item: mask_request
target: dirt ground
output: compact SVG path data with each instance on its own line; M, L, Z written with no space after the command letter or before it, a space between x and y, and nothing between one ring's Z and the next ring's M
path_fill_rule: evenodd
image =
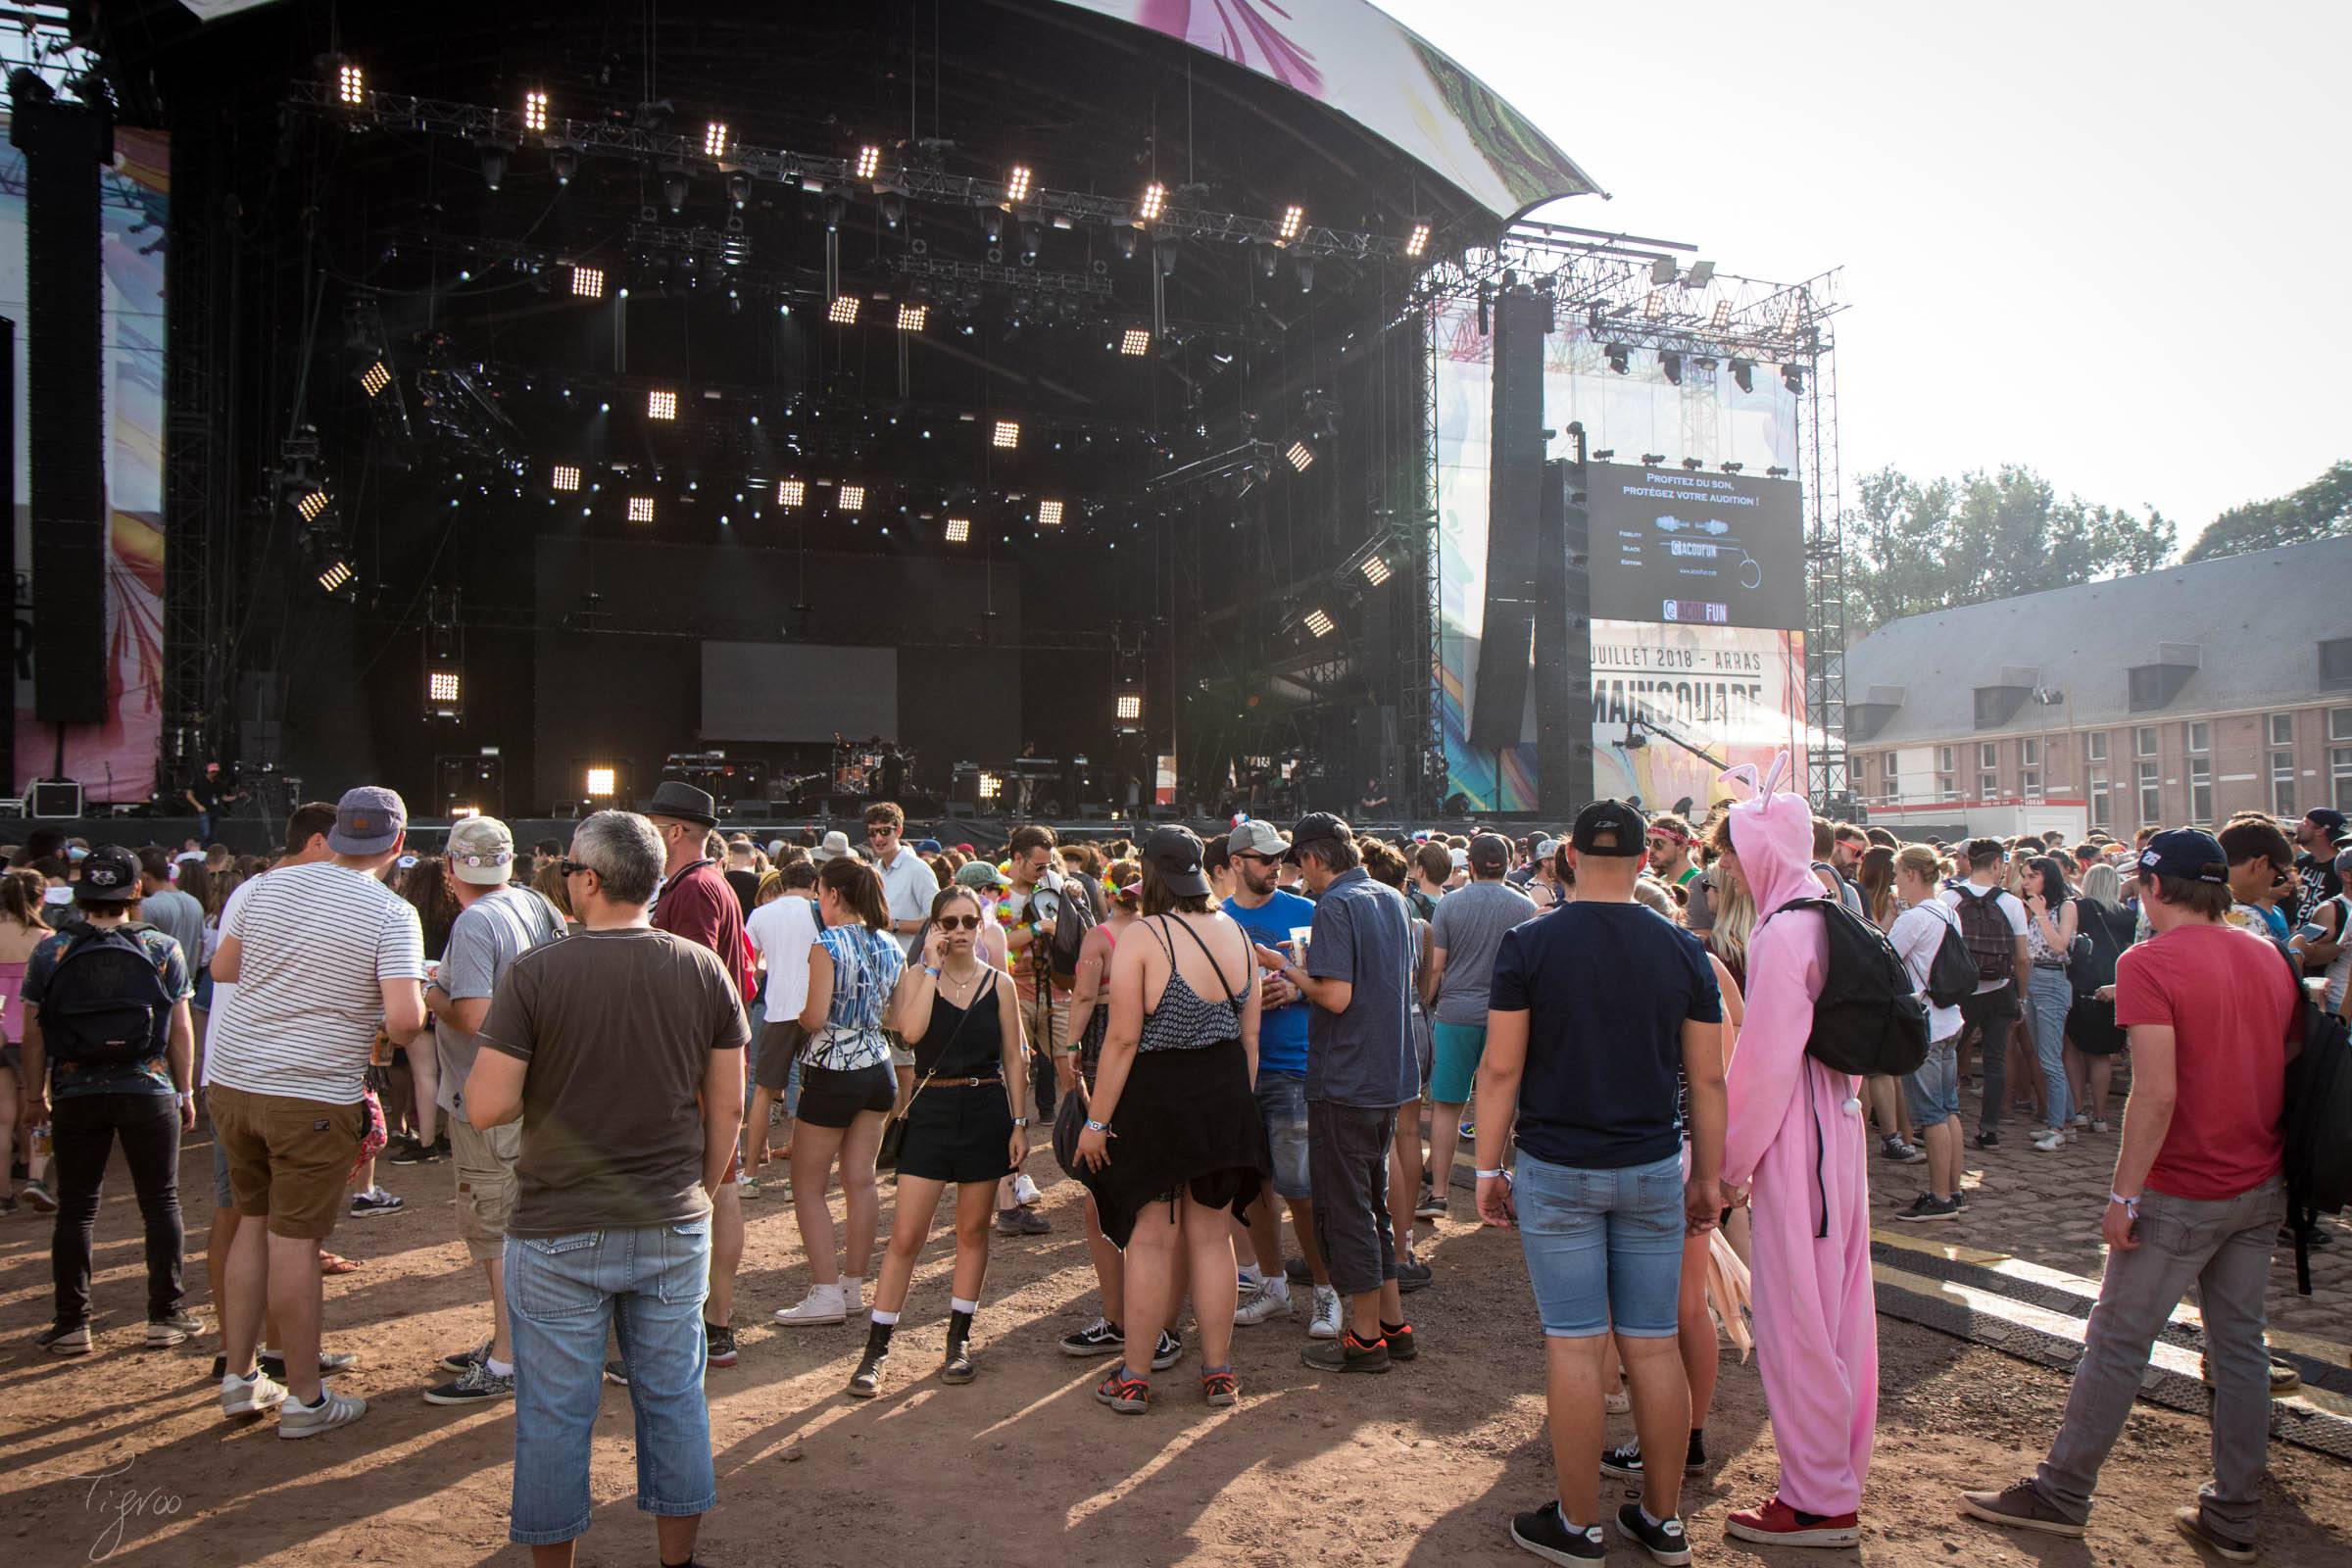
M1091 1316L1095 1303L1073 1188L1036 1156L1054 1235L999 1240L978 1328L982 1375L968 1388L939 1384L949 1249L943 1238L925 1254L881 1399L853 1402L840 1392L863 1338L858 1327L786 1331L768 1318L806 1288L796 1230L779 1191L755 1202L739 1292L740 1364L709 1376L721 1503L706 1520L699 1558L713 1565L895 1563L1474 1564L1529 1561L1507 1541L1508 1516L1549 1494L1539 1336L1515 1237L1475 1227L1461 1199L1430 1250L1439 1284L1410 1299L1423 1356L1382 1378L1328 1379L1301 1364L1302 1318L1236 1331L1241 1405L1215 1413L1198 1403L1198 1350L1154 1384L1164 1402L1142 1418L1114 1417L1090 1397L1102 1366L1056 1354L1054 1341ZM479 1340L487 1325L479 1276L453 1239L448 1165L384 1170L406 1211L341 1225L332 1244L366 1267L326 1282L328 1345L363 1357L342 1386L372 1402L360 1425L299 1446L220 1419L208 1373L214 1342L144 1351L137 1215L119 1160L100 1220L98 1354L77 1361L44 1357L29 1343L48 1318L47 1222L24 1212L0 1224L0 1559L26 1568L90 1561L135 1564L415 1565L524 1560L506 1541L511 1433L507 1408L454 1413L419 1400L437 1354ZM1955 1492L2014 1480L2037 1457L2064 1404L2062 1376L1883 1318L1884 1398L1859 1559L1873 1568L1989 1563L2188 1565L2200 1558L2168 1522L2206 1472L2204 1421L2143 1406L2123 1436L2086 1542L2010 1536L1957 1517ZM1703 1562L1791 1560L1724 1538L1723 1517L1768 1493L1775 1463L1758 1381L1728 1354L1708 1439L1716 1465L1685 1493L1693 1544ZM2352 1561L2352 1466L2276 1445L2266 1491L2265 1562L2317 1567ZM594 1462L595 1514L581 1563L653 1561L652 1527L635 1509L628 1395L607 1387ZM210 1214L210 1152L200 1132L183 1156L192 1306L208 1318L201 1249Z

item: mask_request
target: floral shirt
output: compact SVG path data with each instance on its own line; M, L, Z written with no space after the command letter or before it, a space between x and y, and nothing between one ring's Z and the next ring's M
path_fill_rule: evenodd
M861 925L837 925L824 928L817 939L834 965L831 1004L824 1026L811 1036L802 1054L803 1064L836 1070L853 1070L889 1062L891 1047L883 1026L887 1007L906 962L895 937Z

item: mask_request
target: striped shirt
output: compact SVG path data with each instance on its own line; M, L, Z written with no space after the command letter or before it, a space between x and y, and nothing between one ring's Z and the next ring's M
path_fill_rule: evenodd
M208 1082L253 1093L336 1103L359 1102L373 1038L384 1017L380 980L424 978L421 927L416 910L374 877L331 861L280 867L247 884L230 932L243 945L238 981L226 1008L212 1015Z

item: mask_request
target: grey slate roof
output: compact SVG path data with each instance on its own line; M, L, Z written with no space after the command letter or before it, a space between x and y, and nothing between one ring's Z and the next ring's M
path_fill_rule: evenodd
M2352 635L2352 536L2236 556L1907 617L1881 627L1849 649L1846 673L1849 704L1890 700L1884 688L1901 688L1900 707L1864 745L1876 747L1976 736L1974 691L1982 686L2026 685L2065 691L2076 726L2155 722L2185 715L2307 703L2320 698L2318 643ZM2180 662L2194 657L2198 666L2164 709L2135 713L2128 707L2130 666ZM2034 727L2030 704L2021 722Z

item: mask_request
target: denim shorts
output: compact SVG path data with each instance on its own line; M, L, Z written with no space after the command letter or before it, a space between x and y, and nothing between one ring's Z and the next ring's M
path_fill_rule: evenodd
M1308 1122L1303 1076L1265 1071L1261 1067L1254 1092L1271 1152L1274 1191L1284 1199L1310 1200L1312 1191L1309 1157Z
M1903 1084L1910 1115L1915 1128L1923 1130L1959 1115L1959 1091L1956 1047L1958 1036L1932 1043L1922 1066L1904 1077Z
M1678 1333L1678 1301L1686 1229L1680 1152L1652 1163L1617 1169L1586 1169L1550 1164L1523 1152L1518 1154L1514 1192L1523 1248L1544 1330L1548 1337L1583 1338L1613 1331L1625 1338L1672 1338Z

